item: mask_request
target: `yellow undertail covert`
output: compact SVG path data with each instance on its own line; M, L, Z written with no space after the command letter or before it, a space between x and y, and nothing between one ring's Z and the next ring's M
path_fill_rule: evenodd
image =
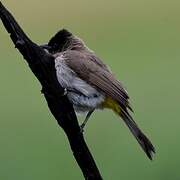
M102 104L103 107L106 108L111 109L118 114L120 114L121 110L121 108L117 101L113 100L111 97L106 97L104 102Z

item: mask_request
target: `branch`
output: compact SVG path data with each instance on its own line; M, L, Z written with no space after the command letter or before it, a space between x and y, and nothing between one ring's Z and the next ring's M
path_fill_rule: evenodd
M101 176L90 152L87 146L82 133L81 132L78 123L77 118L74 112L72 104L69 101L66 95L64 95L64 90L59 83L56 76L54 57L45 52L42 48L30 40L27 35L26 35L13 17L4 6L0 3L0 17L13 42L15 46L20 52L23 56L32 71L42 85L42 92L43 92L49 108L51 112L54 116L58 123L64 130L68 138L74 156L77 162L81 169L86 180L102 180Z

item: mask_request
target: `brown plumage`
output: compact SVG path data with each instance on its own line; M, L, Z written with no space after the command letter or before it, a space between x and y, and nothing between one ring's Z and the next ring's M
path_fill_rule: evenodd
M142 132L134 121L132 117L128 111L128 109L133 110L130 106L128 93L124 88L120 81L118 81L112 73L110 69L97 57L93 51L86 47L82 40L73 35L66 30L61 30L49 41L48 45L48 49L50 53L54 55L55 58L61 57L62 61L66 63L64 64L75 74L73 75L77 77L92 87L100 93L105 97L104 101L101 105L109 108L113 109L123 120L137 140L140 145L150 159L152 159L152 154L155 150L152 144L146 136ZM68 86L66 86L67 90L68 92Z
M90 55L90 54L85 53L82 51L67 50L67 51L63 53L65 59L67 64L78 76L89 84L93 86L97 89L103 92L108 96L112 97L113 99L117 101L121 104L125 106L128 104L128 97L127 93L124 89L119 81L115 79L115 78L111 72L91 60Z

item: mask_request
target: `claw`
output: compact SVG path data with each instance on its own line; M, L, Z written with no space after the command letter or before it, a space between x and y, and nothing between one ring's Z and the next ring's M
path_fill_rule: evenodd
M84 126L86 125L83 124L81 125L80 126L80 131L83 135L84 131Z
M63 92L62 96L66 96L68 91L66 90L68 89L64 88L64 92Z

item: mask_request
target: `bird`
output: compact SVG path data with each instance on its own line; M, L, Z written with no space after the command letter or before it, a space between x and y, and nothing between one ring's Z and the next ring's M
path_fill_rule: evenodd
M56 74L59 83L65 90L67 96L70 102L71 102L76 113L81 114L86 114L86 117L84 121L81 126L82 132L91 114L97 109L101 110L106 109L110 109L118 115L124 122L150 160L152 160L153 154L155 153L155 149L148 137L143 133L134 120L131 114L132 108L129 101L129 96L127 90L123 86L121 82L117 79L109 67L90 49L86 45L83 40L78 37L74 35L69 31L65 29L61 29L45 44L41 45L42 48L54 57Z

